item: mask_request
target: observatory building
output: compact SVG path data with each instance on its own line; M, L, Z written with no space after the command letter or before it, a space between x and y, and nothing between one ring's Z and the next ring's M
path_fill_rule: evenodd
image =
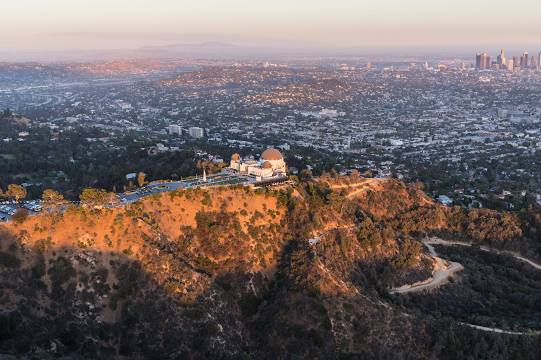
M239 154L233 154L231 158L230 168L240 174L244 174L254 176L258 182L278 178L282 178L287 176L287 167L281 152L271 147L263 152L259 160L243 160Z

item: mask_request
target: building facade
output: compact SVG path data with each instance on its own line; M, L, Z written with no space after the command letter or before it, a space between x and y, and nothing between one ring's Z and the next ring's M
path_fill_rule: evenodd
M204 129L203 129L199 127L190 127L188 130L189 135L193 138L203 138L204 136Z
M241 174L253 176L259 181L267 180L275 178L281 178L287 176L287 167L282 154L278 149L270 148L263 152L259 160L243 160L239 154L233 154L231 160L229 168Z

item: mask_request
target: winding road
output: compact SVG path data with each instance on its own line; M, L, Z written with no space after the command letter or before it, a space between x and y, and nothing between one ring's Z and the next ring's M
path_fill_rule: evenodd
M445 284L451 276L465 268L459 263L447 261L438 257L433 245L456 246L461 246L472 247L473 244L455 241L449 241L434 237L425 239L423 243L429 250L431 255L435 261L435 265L432 277L424 281L395 288L390 290L390 293L401 294L433 289ZM487 327L466 323L460 323L458 324L482 331L509 335L530 336L536 336L541 334L541 331L537 331L531 330L522 332L518 331L511 331L498 328ZM483 251L509 255L532 266L536 269L541 270L541 265L514 252L495 249L487 246L482 246L479 248Z
M431 255L435 262L435 264L432 277L420 282L414 283L391 289L390 292L402 294L407 293L433 289L445 284L451 276L452 276L457 272L463 270L464 268L460 263L447 261L438 257L433 245L456 246L461 246L472 247L474 244L455 241L449 241L434 237L423 240L423 244L428 248ZM500 250L486 246L482 246L479 248L483 251L492 252L498 254L510 255L516 259L526 263L539 270L541 270L541 265L514 252Z
M395 293L402 294L433 289L438 287L448 282L449 278L453 276L456 273L463 270L464 268L460 263L454 262L450 262L439 257L438 256L433 246L434 242L429 239L422 241L428 249L434 261L434 268L431 277L425 280L411 284L404 285L400 287L391 289L390 292L394 294Z
M483 331L509 335L522 335L520 336L529 335L531 336L540 335L541 333L540 331L526 331L520 332L522 331L511 331L498 328L494 328L481 326L467 323L459 323L460 325L465 326L479 330Z
M491 252L502 255L510 255L516 259L526 263L539 270L541 270L541 264L535 262L531 260L526 258L515 252L503 250L499 250L488 246L480 246L481 251ZM434 237L423 241L423 243L432 245L436 245L453 246L453 245L460 246L472 247L474 244L456 241L449 241Z

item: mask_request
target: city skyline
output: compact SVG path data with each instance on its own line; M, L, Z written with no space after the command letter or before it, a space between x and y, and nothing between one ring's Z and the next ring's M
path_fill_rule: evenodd
M496 58L485 52L478 52L476 55L475 67L480 70L493 69L497 69L513 71L517 69L541 69L541 51L531 54L527 51L524 51L520 56L512 55L506 56L506 51L502 48ZM492 60L496 59L496 61Z
M0 51L27 50L67 50L132 49L144 46L216 41L247 45L316 49L350 47L373 48L393 47L400 48L448 48L452 51L468 50L476 46L530 48L541 47L536 35L541 13L541 5L531 0L518 0L512 8L493 7L489 1L478 1L473 4L463 0L445 4L416 0L405 3L397 0L385 0L375 3L365 3L347 0L338 0L331 4L321 1L304 1L288 2L280 0L267 4L239 0L231 1L227 5L213 0L203 0L196 3L177 2L158 0L151 5L146 2L121 0L82 2L55 0L45 2L34 0L23 0L3 5L3 13L7 15L0 25ZM485 17L485 11L490 5L490 17ZM531 9L524 13L523 8Z

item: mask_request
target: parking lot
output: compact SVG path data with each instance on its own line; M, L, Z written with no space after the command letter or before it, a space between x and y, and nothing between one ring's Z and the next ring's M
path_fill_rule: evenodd
M209 175L204 180L201 176L184 179L180 181L173 181L153 182L146 185L133 191L124 193L117 195L122 204L130 204L135 202L144 197L154 194L168 192L183 189L213 187L243 184L251 184L256 181L253 177L242 175L227 171L224 171L217 174ZM39 213L42 209L41 204L39 200L31 200L18 204L13 201L8 201L0 203L0 221L9 221L19 208L26 208L32 214Z
M132 192L123 193L119 195L121 202L125 204L133 203L142 198L153 194L173 191L181 189L197 188L202 187L212 187L242 184L249 184L255 182L252 177L235 174L230 172L225 171L217 174L207 176L206 181L201 177L193 177L179 181L165 182L157 182L151 183Z
M28 210L32 215L41 211L41 206L38 200L33 200L31 201L26 201L18 204L13 201L6 201L0 203L0 221L6 221L10 219L15 213L19 208L24 208Z

